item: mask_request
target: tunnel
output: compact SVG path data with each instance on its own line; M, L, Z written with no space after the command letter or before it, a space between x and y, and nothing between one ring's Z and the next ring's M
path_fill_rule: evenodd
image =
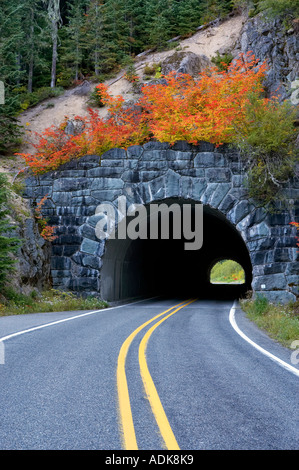
M182 228L180 239L174 231L174 214L169 211L169 236L165 239L161 230L155 239L151 239L150 226L151 222L148 204L147 209L147 216L144 220L145 227L142 238L131 239L127 235L126 239L118 239L116 234L115 239L107 240L105 252L102 258L101 281L101 297L108 301L118 301L135 298L143 298L155 296L164 296L168 298L182 298L191 297L215 299L233 299L242 297L251 289L252 275L252 267L248 250L242 237L233 224L219 211L208 206L203 206L202 225L202 246L198 249L186 249L186 242L190 242L190 237L187 239ZM216 262L224 259L232 259L241 265L245 273L245 283L237 285L219 285L210 283L210 272ZM191 229L195 230L196 207L199 203L194 201L174 199L160 201L170 207L175 204L183 209L185 204L190 206L191 220ZM159 230L161 227L161 214L159 214ZM180 224L184 224L182 215ZM131 220L129 216L127 225Z

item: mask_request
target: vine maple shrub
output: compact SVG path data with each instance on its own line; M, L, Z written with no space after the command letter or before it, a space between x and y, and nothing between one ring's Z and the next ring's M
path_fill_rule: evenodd
M187 74L177 74L173 72L163 77L165 83L142 87L142 96L134 106L128 108L124 106L124 100L121 96L111 97L108 92L108 88L103 84L99 84L96 88L104 105L108 106L108 118L102 119L95 110L89 109L89 117L75 117L82 122L82 132L77 135L67 135L64 131L66 123L46 129L34 146L37 151L33 154L20 154L36 174L56 169L65 162L89 154L101 154L109 149L117 147L127 148L132 145L141 144L151 139L172 144L179 140L184 140L190 143L196 143L200 141L208 141L217 145L234 142L239 128L245 129L247 111L252 95L260 96L263 90L261 82L266 70L266 64L258 61L252 53L241 56L221 72L217 67L208 68L195 79Z
M40 235L46 240L51 242L58 238L54 233L56 228L56 226L49 226L46 219L42 216L42 207L45 202L47 199L48 195L46 195L40 200L35 209L34 217L38 224Z

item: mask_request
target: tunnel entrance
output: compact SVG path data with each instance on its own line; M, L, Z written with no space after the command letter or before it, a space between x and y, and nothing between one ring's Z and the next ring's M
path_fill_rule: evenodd
M124 239L111 239L106 242L105 254L102 258L101 281L101 292L102 298L108 301L124 300L137 297L162 296L177 298L196 296L200 298L227 299L239 298L251 289L252 275L252 267L248 250L243 239L232 223L219 211L204 205L203 210L203 243L201 248L197 250L185 250L186 240L183 235L180 239L176 239L170 229L169 239L164 239L160 236L156 239L145 238L132 240L128 238ZM210 272L215 263L222 259L233 259L241 265L245 274L245 282L241 284L213 284L210 279ZM190 200L171 199L160 201L169 205L176 203L181 205L190 204ZM192 208L193 214L196 202L192 202Z

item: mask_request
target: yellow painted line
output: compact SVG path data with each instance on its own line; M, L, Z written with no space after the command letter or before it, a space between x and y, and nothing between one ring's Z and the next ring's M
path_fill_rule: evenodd
M136 335L144 328L152 322L180 305L184 304L186 302L182 302L164 311L141 325L131 333L122 345L119 353L117 367L117 388L118 396L119 414L121 433L124 450L138 450L138 448L134 426L130 402L128 387L125 369L126 359L129 348Z
M149 338L158 326L178 311L196 300L195 298L187 303L173 311L173 312L166 316L151 327L144 336L140 344L139 351L139 359L140 371L147 397L159 428L162 437L168 450L181 450L174 435L163 407L154 383L148 368L146 358L146 350Z

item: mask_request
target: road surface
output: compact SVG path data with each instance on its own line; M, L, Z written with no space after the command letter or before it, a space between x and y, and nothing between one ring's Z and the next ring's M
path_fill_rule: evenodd
M0 449L36 450L41 449L155 450L274 449L298 449L298 371L291 361L291 352L269 339L267 335L257 329L231 301L218 301L153 298L95 312L75 312L49 313L4 317L0 317ZM241 336L240 331L263 350L259 350ZM274 357L265 356L264 351L269 352ZM234 327L234 318L239 332Z

